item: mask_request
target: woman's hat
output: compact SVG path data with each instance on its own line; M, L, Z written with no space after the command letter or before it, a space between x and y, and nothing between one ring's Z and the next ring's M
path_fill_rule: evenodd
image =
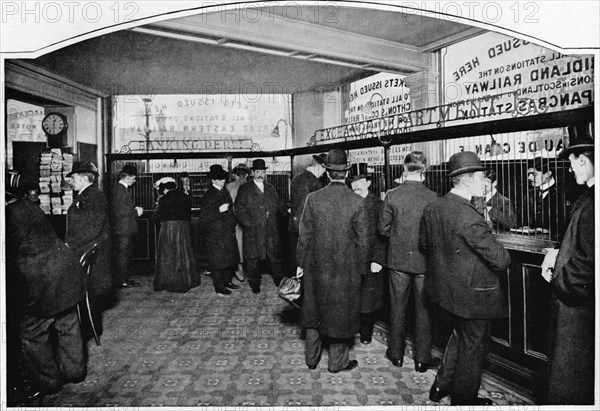
M90 173L96 176L98 176L97 167L92 163L84 161L73 162L72 170L65 176L70 178L73 174Z
M323 165L326 162L327 158L327 154L325 153L320 153L322 154L314 155L312 156L314 160L316 160L319 164Z
M479 171L485 171L486 169L481 163L479 158L476 153L468 151L456 153L450 157L448 164L448 177L453 177L461 174Z
M265 170L267 169L265 161L262 159L254 159L252 165L252 170Z
M210 166L208 176L211 180L224 180L228 177L228 172L223 169L221 165L217 164L215 164Z
M340 171L345 171L350 169L351 165L347 161L347 155L345 151L340 149L332 149L327 154L327 159L324 165L327 170Z
M350 181L355 181L365 178L363 179L371 180L371 175L368 174L368 164L366 163L356 163L351 165L350 171L350 175L349 177Z

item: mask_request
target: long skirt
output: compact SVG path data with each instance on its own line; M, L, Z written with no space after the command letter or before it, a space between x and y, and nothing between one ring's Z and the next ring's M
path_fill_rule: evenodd
M201 281L200 273L198 271L192 243L191 226L190 221L166 221L161 224L158 240L156 272L154 280L154 290L157 291L165 290L173 292L185 292L199 285Z

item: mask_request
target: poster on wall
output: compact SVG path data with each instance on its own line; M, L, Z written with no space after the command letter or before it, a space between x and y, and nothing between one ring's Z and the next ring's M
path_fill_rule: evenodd
M498 33L489 32L448 47L443 55L444 78L443 91L445 103L461 105L465 110L465 119L453 121L452 125L470 122L474 120L484 121L567 110L592 105L594 100L593 68L594 62L592 55L564 55L521 39L509 37Z
M12 99L8 99L6 103L7 117L7 139L6 152L7 169L13 169L13 151L12 142L27 142L46 143L46 136L42 130L41 123L44 116L44 108L39 106Z
M292 136L289 105L290 95L245 95L166 95L144 96L116 96L114 100L114 114L113 123L114 140L113 151L122 153L197 152L262 151L285 149L291 146Z

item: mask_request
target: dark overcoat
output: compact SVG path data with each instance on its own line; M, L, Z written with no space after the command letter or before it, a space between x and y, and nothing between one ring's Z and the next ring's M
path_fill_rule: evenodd
M322 188L322 184L313 173L307 170L304 170L292 179L290 190L291 212L288 225L288 231L297 233L299 230L299 223L304 206L306 198L308 194Z
M468 200L450 191L448 194L429 204L424 210L420 233L420 248L428 256L428 267L425 279L425 289L434 303L462 318L477 319L499 318L506 316L507 308L504 293L500 285L500 277L510 264L510 255L492 233L484 218Z
M244 260L251 259L270 259L277 262L281 259L280 242L277 224L277 217L283 213L283 206L280 201L273 185L264 181L264 194L253 181L240 186L235 202L235 214L243 230L243 254Z
M110 200L110 220L114 235L134 235L138 233L137 219L138 217L133 198L132 196L126 187L120 183L117 183L113 188Z
M304 269L304 298L301 313L300 324L305 327L318 329L321 334L336 338L350 338L358 332L361 288L361 278L369 268L368 254L370 239L369 223L364 200L341 182L333 182L324 188L308 195L300 223L300 230L297 250L298 266Z
M207 248L206 253L209 260L209 269L215 270L228 268L237 265L240 260L239 252L235 235L235 229L237 221L233 210L234 207L232 199L228 190L224 188L220 191L212 184L202 199L200 217L200 225L206 241L205 243ZM220 212L219 207L223 204L229 204L228 210L224 212Z
M551 283L554 294L551 303L551 320L549 329L548 378L548 386L547 403L552 404L562 404L569 405L594 404L595 330L595 244L594 191L593 187L587 189L576 202L558 254Z
M386 262L387 246L387 239L379 234L377 230L378 222L384 201L369 192L364 200L366 215L368 219L369 237L370 241L367 257L368 262L375 262L383 266ZM383 272L372 273L369 266L367 270L363 275L361 281L361 290L360 313L371 313L383 307Z
M438 199L438 195L423 184L417 181L407 180L396 188L387 192L382 209L378 225L379 232L386 237L389 237L389 248L387 256L387 266L392 269L407 273L418 274L425 274L427 268L425 255L419 248L419 236L420 224L424 209L429 204Z
M500 230L508 230L517 226L517 217L513 206L510 200L497 191L487 202L486 205L490 207L489 214L490 218L495 229Z
M100 243L94 266L92 266L87 286L91 299L111 293L112 287L111 251L110 228L108 213L108 204L105 196L96 186L88 186L75 196L73 202L67 211L67 219L66 242L74 251L78 259L96 242Z
M11 261L10 267L16 267L19 273L7 273L7 275L20 277L18 282L23 288L25 310L31 315L41 317L50 317L72 307L84 299L84 276L83 271L73 253L58 237L54 231L45 214L38 205L26 200L20 200L6 206L6 228L8 257Z

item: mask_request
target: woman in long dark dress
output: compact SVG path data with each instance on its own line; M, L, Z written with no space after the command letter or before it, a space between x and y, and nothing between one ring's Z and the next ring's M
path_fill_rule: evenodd
M173 292L183 292L200 285L200 276L198 272L192 243L191 224L191 200L186 194L178 190L175 182L166 182L159 185L159 191L162 195L159 200L155 216L161 223L158 239L156 272L154 280L154 291L166 290Z

